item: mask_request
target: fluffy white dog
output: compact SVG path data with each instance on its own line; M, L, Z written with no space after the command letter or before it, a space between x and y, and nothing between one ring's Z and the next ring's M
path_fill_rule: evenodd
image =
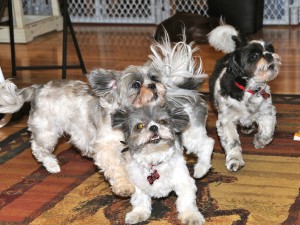
M31 144L32 152L36 159L51 173L57 173L61 170L57 159L53 152L57 143L59 138L66 133L70 136L70 141L81 151L82 155L93 158L95 163L104 174L112 186L113 193L123 196L128 196L134 192L134 187L130 182L127 175L121 153L123 145L120 141L124 140L124 136L121 130L111 128L111 112L120 106L120 98L126 98L128 102L133 105L137 102L140 104L160 102L164 102L164 89L163 85L157 84L155 90L151 86L144 89L144 92L134 94L115 91L113 96L105 90L113 88L118 80L121 85L126 84L118 79L122 76L117 76L116 72L96 70L90 74L90 79L93 79L94 75L101 72L102 76L97 76L97 80L102 86L102 90L97 90L97 95L92 90L88 84L80 81L65 80L51 81L43 85L33 85L19 90L9 79L0 84L0 113L13 113L19 110L25 102L31 102L31 108L28 123L29 130L31 131ZM148 81L154 85L152 81Z
M130 66L122 71L118 71L99 69L93 70L88 76L89 85L83 82L62 80L58 81L51 81L43 85L33 85L19 90L11 81L7 80L0 85L0 113L13 113L19 110L25 102L31 102L31 109L28 124L29 129L32 133L32 151L34 156L50 173L56 173L60 171L60 167L56 157L53 153L58 140L65 133L69 134L71 142L80 150L83 155L93 158L95 163L104 174L111 184L114 192L119 195L126 196L131 194L134 190L133 185L129 182L121 153L123 146L120 142L124 139L123 134L120 130L111 128L111 122L110 113L121 106L132 106L136 108L146 105L163 105L167 103L172 107L185 110L189 116L190 122L182 132L183 143L189 152L198 155L198 161L195 167L194 176L199 178L206 174L211 166L211 157L214 141L208 137L206 131L207 107L197 90L198 86L203 82L206 75L202 74L200 61L197 68L192 55L195 50L183 41L173 46L166 35L166 40L163 44L153 43L151 47L153 53L149 62L143 66Z
M207 135L206 126L207 117L208 113L206 104L198 90L200 86L208 75L202 73L202 63L200 58L194 58L193 54L198 49L193 47L192 43L187 44L183 38L183 41L175 44L171 43L166 33L165 39L160 43L155 42L150 46L152 53L148 62L142 66L131 66L120 72L120 76L119 80L110 80L109 82L117 84L110 90L104 90L105 86L102 85L104 70L94 74L89 80L94 90L102 92L106 91L113 95L121 96L121 105L139 107L150 104L152 105L156 104L160 105L167 104L171 107L183 110L189 115L189 122L186 127L182 130L182 142L188 154L192 153L199 157L194 167L194 178L201 178L208 172L211 167L211 157L213 150L214 140ZM158 90L164 98L157 99L157 101L147 101L147 99L151 99L156 97L151 93ZM136 98L138 92L143 94L145 100L141 101L141 98Z
M125 134L125 141L128 145L129 154L126 157L126 165L128 174L130 179L135 186L135 192L131 197L132 211L126 214L125 223L133 224L147 220L151 214L151 197L160 198L168 195L171 191L175 191L178 197L176 203L179 218L183 224L198 225L205 223L205 219L199 211L196 204L196 186L194 181L190 176L176 132L181 131L188 123L189 116L183 110L171 108L171 110L159 106L149 107L144 107L132 110L128 109L121 109L115 112L112 116L112 121L113 127L122 129Z
M151 60L151 67L154 68L162 74L162 82L166 88L166 100L170 107L177 108L183 110L188 114L190 123L182 130L182 143L188 154L194 153L198 158L194 168L194 178L200 178L207 174L207 173L211 167L211 160L214 144L214 140L207 135L206 127L207 117L208 116L207 105L199 92L199 88L202 84L207 76L207 75L202 72L202 60L192 55L199 49L192 44L194 43L186 44L185 36L183 34L183 41L172 45L166 33L165 40L160 43L155 43L151 45L152 55L150 56Z

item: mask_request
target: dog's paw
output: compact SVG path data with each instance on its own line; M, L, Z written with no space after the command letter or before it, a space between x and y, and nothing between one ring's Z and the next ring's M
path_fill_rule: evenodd
M126 197L130 196L135 192L135 188L134 185L133 185L129 182L124 182L120 183L117 184L116 182L113 186L112 184L112 190L115 194L119 196Z
M201 178L206 175L211 167L211 165L206 165L201 163L197 163L194 167L194 177L197 178Z
M45 158L43 161L43 165L46 169L48 172L53 173L58 173L62 170L61 169L59 165L57 160L53 158Z
M201 225L205 223L205 219L201 213L197 211L195 212L188 212L180 213L179 216L179 220L183 223L189 225Z
M125 221L125 223L132 224L134 224L145 221L146 220L150 217L150 213L146 212L148 211L140 210L134 210L126 214Z
M274 139L272 138L262 138L258 135L255 135L254 137L253 144L256 149L264 148L267 145Z
M260 149L265 147L265 145L259 141L254 139L253 144L256 149Z
M226 160L226 168L230 171L235 172L237 171L245 165L244 160L241 158L237 159L239 158L232 158L228 160Z

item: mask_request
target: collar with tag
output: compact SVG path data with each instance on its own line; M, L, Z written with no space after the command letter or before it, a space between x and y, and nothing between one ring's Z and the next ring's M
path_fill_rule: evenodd
M248 89L246 90L245 86L242 85L235 81L236 82L234 82L237 87L241 90L245 91L253 95L254 94L258 93L265 99L269 98L270 96L269 92L268 94L263 88L256 89L258 90Z
M150 185L151 185L157 180L160 178L160 175L156 169L153 169L153 167L158 165L161 163L159 163L156 165L151 164L150 167L150 171L149 169L150 174L151 175L147 176L147 179Z

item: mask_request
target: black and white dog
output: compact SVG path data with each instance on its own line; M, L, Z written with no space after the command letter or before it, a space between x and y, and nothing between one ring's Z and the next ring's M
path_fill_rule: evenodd
M272 141L276 123L276 110L272 103L270 88L267 84L268 81L272 80L278 75L281 59L278 54L274 54L274 48L271 44L261 40L254 40L247 42L242 42L236 29L231 26L222 23L209 34L209 42L215 49L220 50L227 54L217 61L215 68L209 82L210 93L214 104L218 112L218 118L216 126L220 140L226 154L226 166L229 171L236 171L245 165L242 155L242 150L237 127L240 126L243 133L249 133L258 130L254 137L253 145L257 148L263 148Z

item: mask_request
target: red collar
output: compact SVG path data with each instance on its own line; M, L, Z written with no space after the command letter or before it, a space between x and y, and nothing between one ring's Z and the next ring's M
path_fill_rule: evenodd
M251 89L247 89L247 91L244 86L235 81L236 82L234 82L236 86L240 89L244 91L246 91L251 94L253 95L254 94L259 92L260 95L265 99L269 98L270 96L271 95L264 90L265 89L260 88L259 90L255 91Z
M237 87L242 90L245 91L245 87L237 82L236 81L234 82ZM246 91L252 94L255 94L255 91L251 89L249 89Z

